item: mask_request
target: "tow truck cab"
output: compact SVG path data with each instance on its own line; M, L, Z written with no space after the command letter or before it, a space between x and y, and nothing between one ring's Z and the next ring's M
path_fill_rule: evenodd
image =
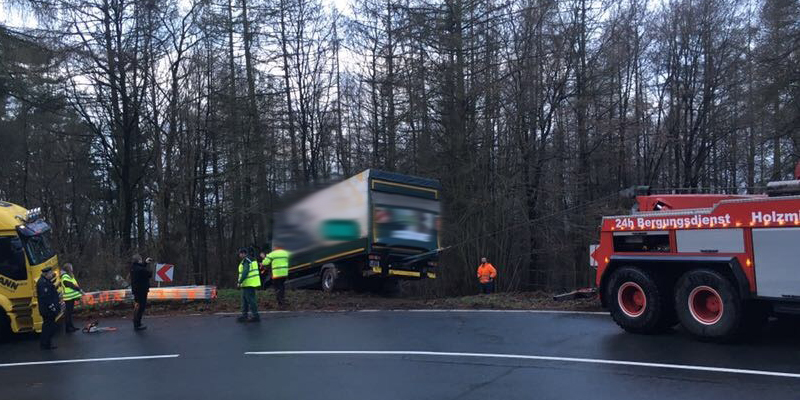
M41 331L42 319L38 311L38 304L36 296L36 282L43 268L50 267L57 271L54 283L58 290L62 292L57 258L51 245L50 226L42 219L38 209L28 210L18 205L0 200L0 334Z

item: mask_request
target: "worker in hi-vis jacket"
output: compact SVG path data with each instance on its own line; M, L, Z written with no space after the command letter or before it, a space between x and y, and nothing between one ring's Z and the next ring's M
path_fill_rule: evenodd
M493 265L487 261L487 257L483 257L479 266L477 270L477 276L480 283L481 293L485 294L489 294L493 291L494 281L497 276L497 272Z

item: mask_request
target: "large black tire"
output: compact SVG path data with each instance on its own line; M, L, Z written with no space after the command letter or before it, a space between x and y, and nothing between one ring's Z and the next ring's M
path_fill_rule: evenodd
M2 308L0 308L0 343L8 341L12 337L11 325L10 320L8 316Z
M338 279L338 270L334 267L328 267L323 270L321 281L321 287L324 292L329 293L333 292L335 290Z
M708 269L696 269L687 272L679 279L676 286L675 297L676 310L682 326L693 335L703 340L724 342L739 338L746 324L745 311L745 306L735 286L728 278L716 271Z
M634 267L623 267L613 272L608 285L606 294L612 318L623 329L628 332L642 334L650 334L663 332L675 324L669 290L659 285L657 279L648 271Z

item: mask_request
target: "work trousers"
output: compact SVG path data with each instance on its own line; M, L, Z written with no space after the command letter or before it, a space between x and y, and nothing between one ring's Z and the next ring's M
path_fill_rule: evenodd
M279 306L281 307L285 306L285 278L278 278L276 279L272 279L273 283L272 284L274 288L276 295L276 299Z
M490 282L480 284L481 293L484 294L491 294L493 290L493 286L494 282L490 281Z
M75 328L73 324L73 315L75 300L65 300L65 310L64 314L65 322L65 329L68 331Z
M40 346L43 348L49 348L52 344L51 340L55 333L56 333L57 327L55 320L56 315L49 314L47 315L42 315L43 321L42 327L42 331L40 337Z
M248 309L252 314L252 318L259 318L257 307L256 292L256 287L242 287L242 316L246 317L248 313Z
M133 323L134 327L138 327L142 325L142 318L146 308L147 304L147 293L139 293L134 295L134 302L135 302Z

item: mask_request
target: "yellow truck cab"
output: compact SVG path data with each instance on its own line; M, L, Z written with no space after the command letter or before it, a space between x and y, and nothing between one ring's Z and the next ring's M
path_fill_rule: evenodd
M13 332L41 332L42 319L38 311L38 304L36 296L36 282L43 268L50 267L57 271L58 261L50 242L50 226L42 220L38 209L29 210L11 203L0 201L0 336ZM58 290L62 292L60 276L57 272L54 282Z

